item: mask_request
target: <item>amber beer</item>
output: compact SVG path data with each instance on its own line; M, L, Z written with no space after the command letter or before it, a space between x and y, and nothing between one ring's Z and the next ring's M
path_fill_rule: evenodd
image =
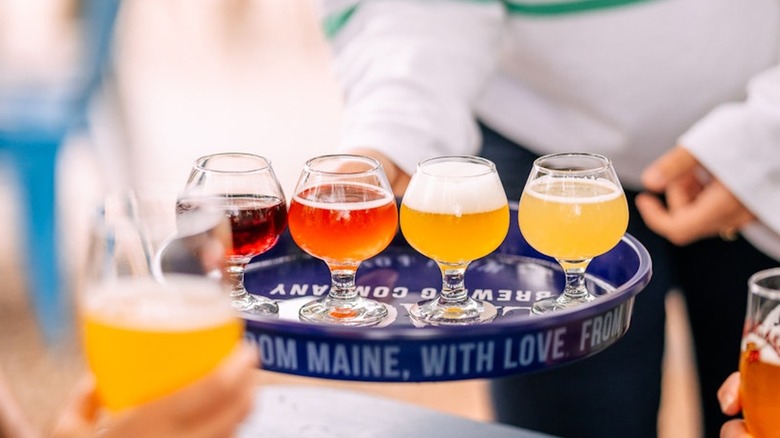
M187 385L211 371L239 342L243 328L220 287L208 279L184 275L169 275L162 284L150 278L121 279L117 281L94 284L87 287L81 309L83 343L88 363L96 379L98 394L105 407L112 411L117 411L156 399Z
M306 252L313 256L324 260L330 265L358 263L378 254L388 246L396 233L398 214L393 195L380 188L366 184L340 182L308 188L295 195L291 201L288 217L291 234L295 242Z
M749 433L755 438L780 437L780 378L780 267L757 272L748 279L748 297L744 332L742 340L740 361L741 383L740 393L744 416Z
M777 390L780 386L780 355L775 347L770 344L767 339L759 338L754 334L749 334L743 342L742 351L740 362L741 382L741 393L744 417L749 431L754 438L775 437L780 437L780 394ZM773 335L780 336L780 332Z

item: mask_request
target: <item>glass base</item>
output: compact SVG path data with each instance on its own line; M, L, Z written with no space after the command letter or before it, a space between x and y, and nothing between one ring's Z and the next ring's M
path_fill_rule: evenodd
M469 298L463 303L457 304L448 304L440 302L439 297L431 300L418 303L414 305L410 308L410 317L416 322L429 325L466 325L486 323L492 321L497 315L497 310L495 306L490 303L479 301Z
M333 299L329 297L322 298L308 303L301 307L299 311L299 316L302 321L315 323L330 324L349 326L372 326L381 322L388 314L387 307L383 304L373 300L363 298L358 296L357 299L348 301Z
M595 300L597 298L590 294L586 295L581 298L574 299L563 294L559 296L548 298L535 302L532 307L531 312L533 314L544 314L550 312L573 308L578 306Z
M246 292L242 294L234 294L232 297L232 302L233 308L243 313L260 316L278 317L279 308L277 303L269 298L255 295Z

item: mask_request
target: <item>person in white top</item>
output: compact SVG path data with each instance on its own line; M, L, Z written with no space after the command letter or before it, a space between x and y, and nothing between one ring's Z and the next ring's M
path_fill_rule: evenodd
M717 388L737 362L745 302L743 285L752 272L778 264L780 249L780 0L508 0L321 0L323 29L332 47L334 71L343 87L345 108L340 150L371 155L381 160L398 196L402 194L418 160L446 154L480 154L495 161L510 199L518 199L533 158L546 153L567 151L596 152L611 158L632 202L630 232L648 247L654 262L654 280L638 297L632 326L625 338L605 352L577 364L549 372L498 380L492 386L498 420L563 436L655 436L663 347L664 293L677 286L685 293L695 338L706 433L715 433L724 421L716 399Z

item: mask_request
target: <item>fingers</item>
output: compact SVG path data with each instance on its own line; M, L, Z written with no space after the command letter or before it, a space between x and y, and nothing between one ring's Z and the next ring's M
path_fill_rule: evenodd
M734 372L725 380L717 392L717 396L722 412L727 415L737 415L742 409L739 397L740 377L740 372Z
M657 193L663 192L668 184L679 176L693 171L699 164L695 157L682 147L678 146L663 155L645 169L641 176L641 180L643 184L647 189Z
M673 183L666 185L665 198L667 206L670 210L674 210L685 207L695 201L696 197L701 193L704 188L695 176L689 173L678 177Z
M636 205L641 215L648 227L677 245L686 245L701 238L715 236L722 230L739 228L754 220L755 216L717 180L713 180L704 188L693 197L686 199L689 195L677 193L673 201L665 207L660 200L649 194L642 194L636 197ZM684 192L684 188L668 190L666 192L678 190Z
M194 415L206 415L214 410L231 403L239 397L245 397L254 390L254 377L258 364L258 353L256 348L242 343L211 373L202 379L171 396L172 406L176 406L176 412L170 413L186 421Z
M149 403L123 411L112 418L112 422L103 433L103 438L120 438L141 436L149 438L174 436L184 438L232 436L241 420L251 411L253 398L256 387L254 374L258 364L258 353L256 348L242 343L211 373L194 383L170 395Z
M402 197L412 177L406 173L385 155L373 149L367 148L355 148L349 151L352 153L368 156L377 159L383 167L395 195L399 197Z
M750 438L753 436L748 433L744 421L739 419L735 419L727 422L722 426L720 433L720 438Z
M734 372L723 382L717 393L717 396L722 412L727 415L736 415L740 412L742 408L739 396L740 382L740 372ZM747 431L744 421L740 419L735 419L727 422L722 426L720 433L721 438L748 438L751 436Z
M90 435L96 425L99 416L100 406L96 390L94 379L90 376L85 376L79 380L70 395L65 407L57 419L52 432L52 437L63 438L78 437Z

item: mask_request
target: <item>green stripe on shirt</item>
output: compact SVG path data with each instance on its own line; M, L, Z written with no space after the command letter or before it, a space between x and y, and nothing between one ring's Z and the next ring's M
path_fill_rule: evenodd
M356 4L325 17L322 24L324 35L329 39L333 37L344 27L360 4Z
M512 14L531 15L562 15L601 9L623 6L643 2L651 0L593 0L571 1L540 3L524 3L507 0L505 2L508 12Z
M322 27L326 38L331 39L344 27L357 9L362 0L359 0L358 3L328 15L322 20ZM457 0L460 1L482 3L490 3L499 2L503 0ZM421 0L424 1L431 1L429 0Z
M510 0L502 0L510 14L527 15L561 15L622 6L643 2L652 0L589 0L536 3L526 3ZM326 16L322 22L323 31L327 39L333 38L347 23L360 5L360 2ZM491 3L500 0L458 0L480 3Z

